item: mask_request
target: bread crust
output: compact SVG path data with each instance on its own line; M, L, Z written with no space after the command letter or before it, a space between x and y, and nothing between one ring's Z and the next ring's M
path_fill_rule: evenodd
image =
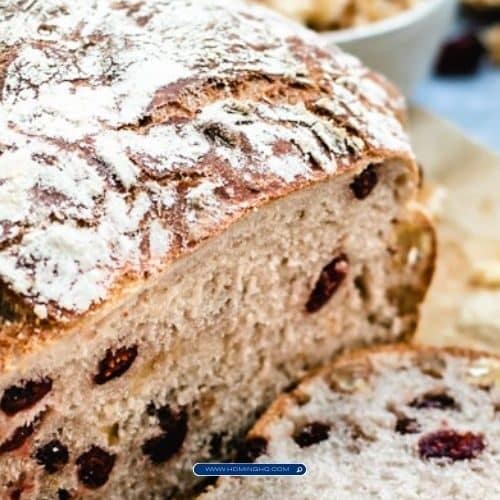
M250 211L310 185L396 157L407 165L410 183L417 183L418 171L401 123L404 101L391 85L339 50L329 54L318 47L318 39L306 30L299 32L266 10L237 3L230 10L219 1L117 2L98 1L92 6L64 6L57 0L23 6L13 3L0 14L0 27L6 35L0 47L0 200L0 276L1 292L0 362L15 352L25 352L114 308L119 301L240 219ZM161 73L161 62L172 64L171 73ZM195 38L186 41L185 29ZM153 72L146 83L145 71Z

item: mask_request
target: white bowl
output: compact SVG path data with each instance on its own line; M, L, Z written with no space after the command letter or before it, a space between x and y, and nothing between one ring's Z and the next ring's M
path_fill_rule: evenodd
M327 32L322 34L323 39L326 46L336 45L348 52L357 56L368 66L380 72L386 76L398 86L406 96L410 96L413 89L430 71L439 46L450 29L456 6L455 0L421 0L415 7L398 15L369 25L347 29Z

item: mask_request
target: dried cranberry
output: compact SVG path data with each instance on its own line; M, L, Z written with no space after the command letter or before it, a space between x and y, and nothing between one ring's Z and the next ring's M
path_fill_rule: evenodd
M68 448L58 440L53 440L38 449L35 454L36 460L50 475L59 471L69 462L69 457Z
M149 439L142 446L143 453L150 458L153 463L158 464L164 463L174 456L181 448L188 431L188 415L186 409L173 410L170 406L166 405L158 409L151 403L147 408L147 413L158 418L160 427L164 432L159 435Z
M352 192L357 199L362 200L369 196L378 183L378 176L374 165L370 165L358 175L354 179L350 186Z
M267 441L264 437L256 436L247 439L240 445L237 453L236 462L248 463L252 463L260 456L266 453L267 449Z
M473 459L477 457L485 448L484 435L470 432L461 433L453 430L441 430L423 436L418 442L418 446L420 457L424 459L437 458L447 458L453 461Z
M94 377L94 382L99 385L104 384L113 379L121 376L129 369L137 357L138 351L137 345L130 347L124 347L120 348L115 351L108 349L104 358L99 363L98 368L98 372Z
M58 497L58 500L69 500L71 499L71 495L69 491L65 489L59 489L57 493Z
M298 432L294 434L293 438L296 443L302 448L311 446L327 439L329 435L330 431L330 426L326 424L319 422L314 422L304 425Z
M405 417L399 417L396 422L395 431L401 434L412 434L420 432L420 426L416 419Z
M349 264L348 258L344 253L336 258L323 269L306 305L306 309L310 314L318 311L328 302L338 289L346 277L348 272Z
M154 403L155 402L150 402L146 407L146 412L148 416L155 417L157 416L157 409Z
M17 449L21 448L26 441L33 433L35 429L34 424L28 424L17 428L10 437L0 445L0 453L5 453L17 450Z
M142 444L142 452L155 464L161 464L169 460L178 452L182 445L185 437L175 436L171 437L167 432L149 439Z
M215 433L212 433L209 442L209 452L212 457L220 457L223 451L224 441L227 435L227 432L219 432Z
M9 496L10 500L19 500L21 499L22 491L21 489L17 488L12 491L11 492Z
M184 433L184 436L187 431L187 427L188 417L186 409L182 408L178 410L173 410L170 406L166 405L156 410L156 414L158 418L161 429L166 432L174 434L179 433Z
M32 407L42 399L45 395L49 393L52 388L52 380L49 378L45 378L39 381L30 381L26 382L22 385L16 386L12 386L5 391L0 402L0 407L4 413L11 416L21 411L26 410Z
M93 445L88 451L79 456L76 462L77 466L77 472L79 480L89 489L96 489L103 486L107 481L116 461L116 455L109 453L101 448Z
M410 406L419 409L458 409L458 406L454 398L445 393L428 393L414 399L409 405Z
M437 61L435 70L438 75L445 76L453 76L472 75L476 73L479 67L482 57L485 52L485 49L477 35L473 33L468 33L451 40L444 44L442 48Z

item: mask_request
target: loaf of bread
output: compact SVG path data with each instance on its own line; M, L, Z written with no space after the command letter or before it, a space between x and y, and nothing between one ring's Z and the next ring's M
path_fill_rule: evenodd
M447 499L500 498L500 478L498 471L500 464L500 422L498 415L500 404L500 358L489 355L464 350L402 347L397 346L373 349L343 356L331 365L306 380L290 393L281 396L255 426L248 437L245 460L266 463L301 463L307 466L307 475L299 477L271 478L223 478L201 499L206 500L246 499L319 499L360 500L368 498L429 500L434 498Z
M0 315L0 498L160 498L183 494L196 483L191 468L195 461L225 456L235 437L249 429L255 414L304 371L352 345L392 341L412 335L419 307L432 273L434 238L430 224L414 203L420 176L401 124L403 101L391 86L340 50L330 54L318 48L316 37L261 8L219 0L70 1L46 0L33 2L10 1L0 11Z

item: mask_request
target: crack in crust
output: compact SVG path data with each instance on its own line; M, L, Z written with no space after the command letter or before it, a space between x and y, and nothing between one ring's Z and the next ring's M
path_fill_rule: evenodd
M362 67L357 60L337 50L332 56L317 48L314 35L294 27L264 10L236 2L230 7L220 0L147 0L140 2L96 0L78 6L65 0L47 0L43 2L12 2L0 14L0 29L5 35L0 54L0 280L19 307L38 321L60 323L76 318L106 300L118 286L150 275L219 232L250 209L349 168L362 158L400 157L412 163L411 152L399 120L402 107L401 97L382 79Z

